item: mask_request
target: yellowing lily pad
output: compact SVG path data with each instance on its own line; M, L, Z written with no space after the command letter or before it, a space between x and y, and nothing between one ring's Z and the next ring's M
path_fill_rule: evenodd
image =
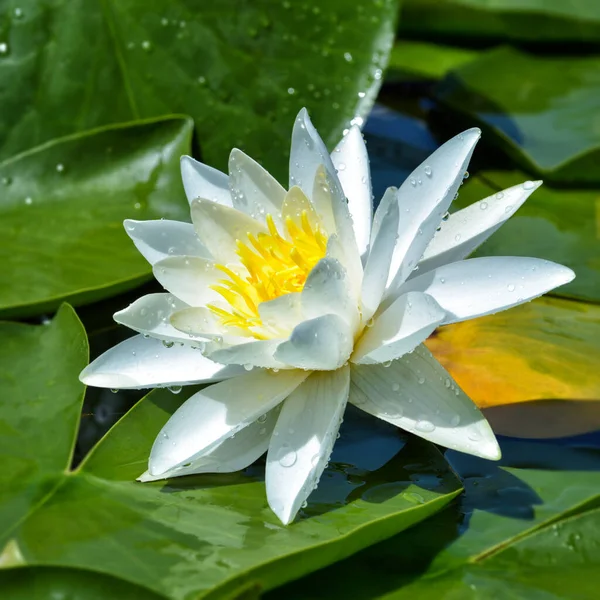
M440 328L426 343L436 358L444 365L467 394L482 408L531 400L558 399L600 400L600 306L553 298L542 298L501 313Z

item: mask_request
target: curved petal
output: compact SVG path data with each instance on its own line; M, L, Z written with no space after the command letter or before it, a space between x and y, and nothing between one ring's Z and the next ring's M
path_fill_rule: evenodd
M487 239L516 212L529 196L541 185L543 181L534 181L517 185L488 197L450 215L448 219L428 245L419 263L419 275L443 265L459 261L466 257Z
M301 294L302 311L305 319L313 319L328 314L337 314L348 324L352 331L357 327L359 318L357 303L352 296L346 271L339 261L333 258L325 257L319 261L311 271L306 281Z
M310 119L306 108L302 108L295 120L292 135L289 168L289 187L300 186L309 196L319 166L322 165L330 175L335 175L335 168L325 145ZM340 191L342 186L338 184Z
M324 167L317 169L313 185L312 195L310 199L316 213L319 218L322 225L329 236L336 234L336 226L332 206L333 198Z
M228 344L239 343L244 343L248 341L249 332L230 326L223 326L215 315L206 307L186 307L173 312L170 317L170 322L173 327L183 335L186 335L192 338L196 336L205 340L214 340Z
M366 364L381 363L397 359L411 351L425 340L445 318L446 314L431 296L417 292L409 292L396 300L388 309L378 316L372 326L367 328L355 346L351 361L357 364Z
M296 326L303 321L302 309L301 292L285 294L269 301L263 302L258 305L258 310L261 320L268 328L281 330L282 336L287 337Z
M382 365L353 365L351 371L350 402L368 413L437 444L456 450L497 461L501 454L493 432L486 419L468 396L464 393L424 346L420 346L411 354L407 354L386 368Z
M339 368L346 363L352 351L353 340L351 331L347 323L340 316L333 314L328 314L302 323L295 328L287 341L281 343L275 353L275 359L287 365L306 370L331 370Z
M197 198L204 198L228 206L232 206L232 202L227 175L209 166L199 162L188 156L182 156L180 160L180 164L182 180L186 195L190 204Z
M421 291L433 297L447 314L446 318L442 324L448 324L498 312L531 300L555 288L570 282L576 276L571 269L543 259L516 257L486 257L466 260L442 266L409 281L398 292Z
M244 372L242 368L218 364L204 357L198 349L176 344L172 347L167 347L158 339L136 335L111 348L86 367L79 376L80 380L87 385L104 388L119 389L135 389L177 386L218 381L232 377Z
M213 360L225 364L232 364L243 365L248 371L255 367L277 369L285 369L286 365L275 359L274 354L281 340L254 340L211 351L209 345L204 353Z
M365 143L359 126L353 125L332 152L331 158L344 192L348 200L349 211L353 221L356 240L360 254L364 255L368 248L370 239L371 225L373 217L371 180L368 155Z
M174 312L186 309L189 306L171 294L163 293L147 294L136 300L126 308L114 314L113 317L116 322L130 328L137 332L169 342L190 343L206 341L195 336L186 334L172 326L170 318Z
M388 288L392 291L401 285L412 272L434 234L463 180L464 174L475 146L481 135L480 129L472 128L450 139L431 155L425 162L415 169L398 190L398 199L401 217L400 221L399 238L392 260L388 280Z
M230 154L229 163L229 184L234 208L239 210L258 220L264 220L266 214L270 214L275 218L279 217L286 191L262 166L238 149L233 149Z
M281 222L285 224L288 218L300 228L302 228L302 212L306 212L311 227L316 228L319 219L312 204L303 191L297 186L293 186L287 193L281 208ZM287 237L287 227L282 227L281 230Z
M244 469L252 464L267 451L270 438L276 423L280 410L279 405L246 427L245 427L234 436L227 438L210 453L183 465L154 476L147 471L136 480L143 482L147 482L194 474L209 473L230 473Z
M367 256L362 283L361 293L363 320L368 321L376 311L383 296L386 285L393 253L398 239L399 217L399 211L397 197L398 188L388 188L385 193L375 214L371 233L370 250Z
M347 402L349 390L349 366L330 372L312 373L284 402L269 445L266 469L266 482L267 498L271 508L282 522L287 525L293 520L302 505L316 486L325 468L334 445Z
M276 374L262 370L227 380L208 387L190 397L171 417L157 437L152 448L149 461L149 471L152 476L160 475L169 470L207 454L216 448L219 444L262 416L282 401L309 375L299 370L281 372Z
M223 278L223 273L217 269L213 260L196 257L173 256L164 259L156 263L153 267L154 276L161 285L179 299L191 306L203 306L209 302L220 299L220 295L210 287Z
M128 219L124 221L125 230L139 251L151 265L169 256L177 255L196 256L210 258L210 253L198 238L192 225L188 223L169 220L159 220L139 221Z
M267 233L266 227L241 211L203 199L193 200L191 207L191 213L193 224L199 238L208 249L213 257L220 263L226 263L230 262L239 263L240 259L237 253L237 240L247 242L249 233L256 236L260 233Z
M322 165L318 167L316 181L319 181L320 193L324 198L329 195L329 203L331 207L331 213L335 226L334 231L328 231L331 237L334 233L339 242L339 246L343 254L342 263L346 269L349 276L359 288L362 281L363 271L361 259L354 234L354 230L347 203L340 190L339 185L333 176L332 178Z

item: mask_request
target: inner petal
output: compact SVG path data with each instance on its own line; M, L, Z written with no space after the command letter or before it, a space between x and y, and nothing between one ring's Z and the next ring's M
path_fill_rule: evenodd
M308 206L300 204L294 214L282 210L283 231L279 230L271 214L266 215L266 233L248 233L245 239L236 239L236 255L248 274L239 275L221 263L215 267L225 275L211 288L226 300L226 308L209 303L208 308L218 317L223 326L246 330L257 339L269 339L287 337L290 331L284 331L278 322L271 320L264 322L259 309L261 303L268 302L285 295L301 292L312 269L326 254L328 236L307 200ZM300 189L294 188L288 192L297 196Z

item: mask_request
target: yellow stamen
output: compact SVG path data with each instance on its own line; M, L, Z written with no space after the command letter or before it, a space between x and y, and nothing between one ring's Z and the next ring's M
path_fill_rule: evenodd
M262 322L258 309L260 303L272 300L285 294L302 291L308 275L317 262L325 256L327 237L318 223L312 226L307 211L302 211L300 218L300 227L289 215L285 220L285 231L287 239L280 234L271 215L266 216L267 233L262 233L257 235L247 234L248 241L236 240L237 253L248 274L245 278L223 264L216 267L228 277L210 287L222 296L229 306L229 309L211 305L207 306L219 319L222 325L239 329L257 339L268 339L279 334L276 330Z

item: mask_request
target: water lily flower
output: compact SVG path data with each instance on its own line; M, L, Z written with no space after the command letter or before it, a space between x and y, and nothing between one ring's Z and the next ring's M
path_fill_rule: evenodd
M113 316L117 322L139 332L93 361L80 375L85 384L109 388L152 388L214 383L189 397L169 419L153 445L143 482L201 472L230 472L246 468L266 451L266 489L269 505L284 524L291 522L316 485L329 459L348 401L372 415L442 446L490 459L500 458L498 443L484 416L422 343L439 326L497 312L530 300L574 278L572 270L546 260L518 257L465 258L515 212L541 182L524 182L448 216L447 211L461 184L480 131L473 128L447 141L399 187L387 189L373 217L368 157L360 129L352 127L330 155L304 109L295 120L292 136L288 190L246 154L234 148L229 159L229 176L185 156L181 162L183 183L191 208L191 224L166 220L125 222L126 232L153 267L154 276L168 292L144 296Z

